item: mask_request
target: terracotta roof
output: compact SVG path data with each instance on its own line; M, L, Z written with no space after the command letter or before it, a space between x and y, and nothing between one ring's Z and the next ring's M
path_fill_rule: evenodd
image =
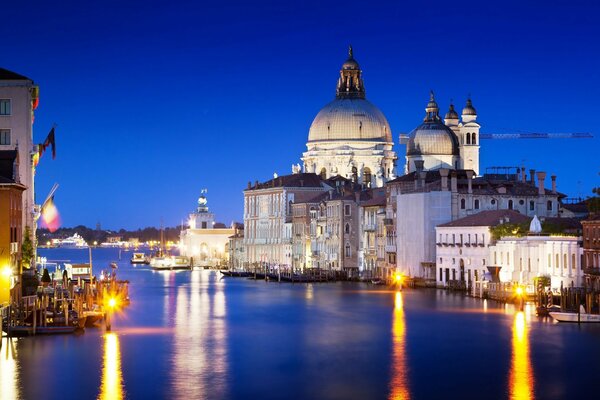
M502 223L527 223L531 221L531 218L513 210L491 210L489 211L484 211L443 224L437 226L442 227L460 227L483 226L496 226Z
M313 173L299 173L297 174L293 174L281 176L261 183L256 183L245 190L248 190L266 189L276 187L322 187L322 179L317 175Z
M385 206L386 204L386 197L384 196L376 196L369 200L364 201L359 204L363 207L378 206Z
M9 70L2 68L0 68L0 80L32 80L24 76Z

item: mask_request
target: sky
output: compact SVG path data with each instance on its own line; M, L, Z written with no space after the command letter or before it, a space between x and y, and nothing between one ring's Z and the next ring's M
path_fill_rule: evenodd
M52 125L56 124L57 159L44 155L36 172L37 201L42 201L54 183L61 185L54 196L64 226L85 225L113 229L180 224L194 208L201 189L207 188L210 208L223 223L242 220L243 192L248 182L291 173L291 164L300 162L311 122L321 108L334 98L337 78L350 43L362 70L368 99L384 111L392 130L401 167L404 162L405 147L398 144L398 134L409 132L421 123L430 90L434 90L443 114L452 98L459 111L470 93L483 133L545 132L591 132L594 139L490 140L481 142L481 166L524 166L557 175L558 190L571 197L591 195L591 187L600 186L600 132L598 123L600 72L600 5L592 1L477 1L387 1L249 1L68 1L7 2L2 7L0 66L32 78L40 87L40 104L35 114L34 142L42 143Z

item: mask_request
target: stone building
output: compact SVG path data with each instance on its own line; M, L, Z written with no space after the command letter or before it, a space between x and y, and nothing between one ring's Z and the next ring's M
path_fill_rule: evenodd
M288 268L292 266L292 207L294 203L302 202L330 188L319 176L313 173L296 173L291 175L277 176L270 180L262 183L256 181L253 186L250 182L244 193L244 242L247 267L252 268L259 265L267 265Z
M244 225L239 223L235 223L231 226L234 230L234 234L230 236L228 244L227 249L229 253L229 268L235 270L240 270L244 269L245 263L244 236Z
M366 99L365 89L360 66L353 57L352 48L349 49L349 57L343 64L338 81L335 99L320 110L310 127L307 148L302 157L305 172L319 174L324 180L338 175L368 187L382 187L386 181L396 178L395 163L397 156L393 150L393 141L391 129L385 116L378 108Z
M25 227L29 227L32 232L32 240L35 240L35 230L38 211L35 207L34 186L34 163L33 156L37 151L37 147L33 143L33 129L34 111L37 107L39 98L39 89L31 79L0 67L0 151L9 150L18 150L17 155L15 181L26 188L22 196L22 205L21 209L23 222L19 236L23 235Z

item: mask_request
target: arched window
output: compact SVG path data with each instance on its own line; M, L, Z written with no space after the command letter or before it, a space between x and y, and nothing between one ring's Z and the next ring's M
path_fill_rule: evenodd
M466 135L466 144L471 144L471 135L472 134L468 133Z
M513 202L512 198L511 200L508 201L508 209L512 210L514 205Z
M345 256L350 258L351 254L350 244L346 244L345 249Z
M474 209L479 209L480 207L480 203L479 199L475 199L474 202Z
M367 167L366 166L363 170L363 183L364 183L366 187L371 187L371 172L369 168Z
M358 172L356 167L354 166L353 165L351 172L352 170L352 176L351 178L353 182L357 182L358 180Z
M322 168L319 175L320 175L320 176L324 181L327 177L327 175L326 168Z
M548 211L552 211L553 208L552 201L547 201L547 209Z
M460 202L461 206L460 205L461 209L465 209L466 207L466 201L465 199L461 199L461 204Z
M566 269L567 268L568 262L567 254L564 254L563 257L563 269Z
M476 145L477 144L476 137L476 133L472 133L471 142L472 145Z
M576 258L575 254L572 254L571 257L571 265L570 269L572 272L575 268L576 270Z
M346 234L350 234L350 224L348 223L345 224L345 228L344 230Z

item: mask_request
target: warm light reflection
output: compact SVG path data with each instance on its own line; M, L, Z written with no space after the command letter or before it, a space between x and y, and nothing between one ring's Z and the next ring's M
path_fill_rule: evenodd
M173 293L169 293L169 297L175 296L173 353L170 371L173 388L170 399L194 399L207 398L209 394L217 398L226 398L227 353L226 344L227 334L225 318L227 311L224 285L214 283L215 275L213 271L195 270L190 273L190 285L178 286L177 291ZM209 379L212 374L215 378Z
M533 388L534 384L534 380L529 351L529 338L527 328L526 320L524 312L517 312L514 321L512 328L513 333L512 338L512 357L509 383L510 387L510 399L533 399L534 395Z
M393 317L392 336L393 343L392 354L392 366L390 399L409 399L410 395L408 387L408 382L407 365L405 351L405 337L406 331L404 314L402 293L398 291L395 295L395 304Z
M307 300L313 300L314 293L313 290L313 286L312 284L308 284L306 285L305 298Z
M121 365L121 357L119 339L115 333L104 333L104 353L102 374L101 391L99 397L102 400L118 400L124 398L123 379Z
M0 399L16 399L20 398L19 389L19 381L17 359L17 353L14 340L7 338L1 338L0 365Z

